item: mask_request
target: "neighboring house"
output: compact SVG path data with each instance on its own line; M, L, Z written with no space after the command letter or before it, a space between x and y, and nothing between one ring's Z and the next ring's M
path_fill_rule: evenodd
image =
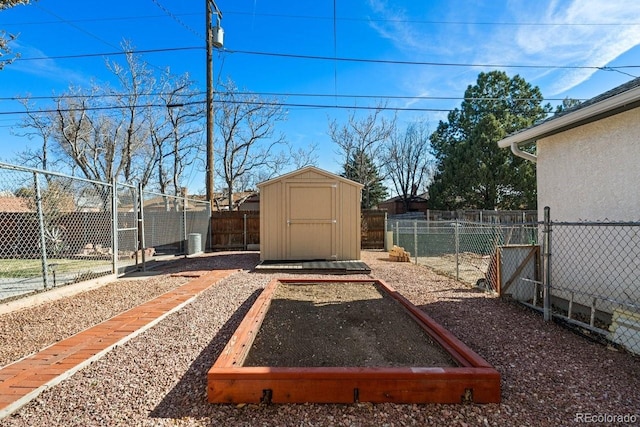
M249 210L247 209L240 209L239 207L249 198L255 194L255 192L249 191L243 192L232 193L232 210ZM222 193L214 193L215 202L213 208L212 206L213 211L229 211L229 201L228 196L226 192Z
M260 207L260 197L259 193L253 193L247 197L243 200L239 202L238 206L238 210L243 211L259 211Z
M15 213L18 212L34 212L34 209L32 207L34 204L33 200L28 198L12 196L0 196L0 212L4 213L7 212Z
M32 242L38 242L39 235L37 225L37 217L33 206L34 204L33 199L13 196L0 196L0 257L4 258L23 257L28 250L27 246Z
M185 203L185 199L181 197L165 196L155 196L157 197L149 198L144 200L144 212L172 212L181 211L184 204L188 211L203 211L207 209L207 204L198 202L197 196L190 196L186 200L186 206ZM127 205L125 206L121 205L118 210L122 212L126 208L130 212L134 212L132 205Z
M514 154L536 163L539 219L543 219L543 211L546 206L550 207L551 220L558 222L600 222L640 221L640 79L635 79L550 118L536 125L509 136L497 143L501 148L511 148ZM551 280L554 303L570 300L588 309L597 303L599 312L613 313L614 323L616 316L629 315L628 307L637 306L640 299L640 243L637 232L622 231L616 228L573 226L557 224L552 231L552 258ZM533 143L537 146L535 155L524 152L520 148Z
M413 195L409 196L408 205L406 209L401 196L398 196L388 199L378 204L378 209L385 210L387 211L388 215L397 215L418 212L426 214L428 211L428 202L427 193L419 195Z

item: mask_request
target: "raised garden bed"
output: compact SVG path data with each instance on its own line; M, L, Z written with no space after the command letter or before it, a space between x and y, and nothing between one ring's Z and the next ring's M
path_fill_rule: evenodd
M354 402L437 403L459 403L463 402L496 403L500 401L500 374L478 355L384 282L376 280L324 280L274 279L260 295L208 373L208 400L213 403L350 403Z

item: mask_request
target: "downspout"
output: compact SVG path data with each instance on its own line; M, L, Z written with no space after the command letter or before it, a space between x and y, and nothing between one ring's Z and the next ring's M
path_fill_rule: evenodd
M526 160L528 160L534 163L538 162L537 161L537 156L521 150L518 145L518 142L512 142L510 146L513 154Z

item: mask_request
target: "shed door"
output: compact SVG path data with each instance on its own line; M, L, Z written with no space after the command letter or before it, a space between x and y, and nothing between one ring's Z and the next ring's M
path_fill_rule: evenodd
M286 236L286 255L288 260L336 259L336 184L328 183L286 183L286 213L287 217Z

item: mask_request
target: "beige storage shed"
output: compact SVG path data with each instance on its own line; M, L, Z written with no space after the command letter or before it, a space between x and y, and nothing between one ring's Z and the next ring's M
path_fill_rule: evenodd
M260 260L359 260L361 240L361 215L360 211L362 184L344 178L312 166L309 166L259 184L260 196Z

